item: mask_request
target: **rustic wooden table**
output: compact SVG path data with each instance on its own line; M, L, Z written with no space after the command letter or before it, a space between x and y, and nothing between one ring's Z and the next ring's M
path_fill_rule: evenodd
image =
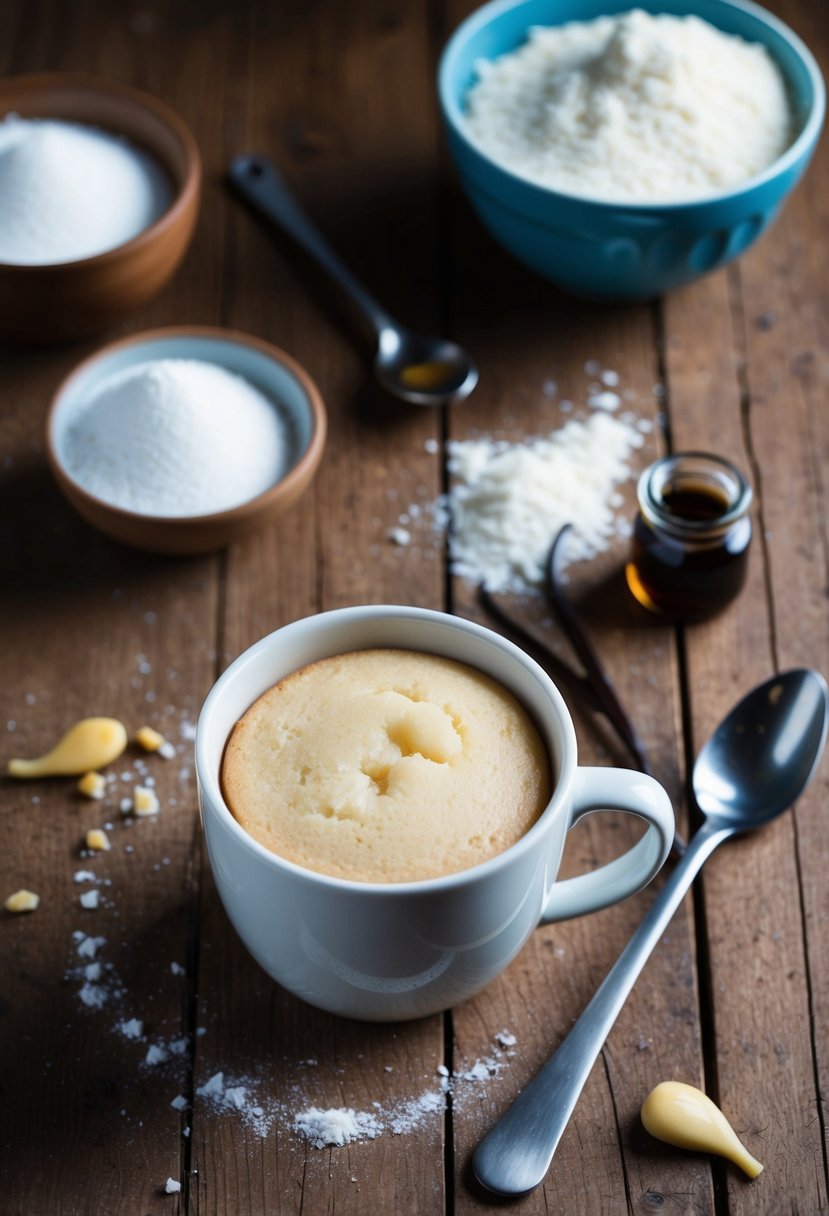
M386 539L409 503L429 503L443 488L446 440L482 433L515 439L559 426L561 400L584 404L591 359L617 371L634 411L657 422L638 458L642 465L670 446L724 452L750 473L757 495L749 585L737 603L713 623L682 631L646 618L619 591L620 548L578 576L598 645L640 728L685 828L688 760L739 694L775 670L804 663L828 672L829 316L829 158L823 150L772 232L738 264L651 306L604 308L573 302L511 263L478 226L454 184L439 132L433 81L438 49L470 4L367 0L292 3L18 0L0 6L0 63L5 73L60 68L94 71L153 91L175 107L196 132L207 176L198 236L175 283L125 329L186 322L225 325L265 337L293 353L316 377L330 410L330 443L313 491L278 524L220 555L182 561L138 555L105 540L80 521L58 494L46 469L41 432L48 398L63 375L96 345L3 353L2 382L2 728L5 755L39 753L73 720L97 712L160 727L179 747L176 761L147 760L163 805L157 821L121 822L118 804L136 775L137 752L124 755L104 807L73 794L71 782L3 783L2 896L25 884L43 897L35 915L1 917L0 1214L10 1216L94 1213L463 1213L488 1210L467 1184L469 1152L568 1029L650 903L648 891L604 914L538 931L505 974L468 1005L409 1025L371 1026L323 1015L278 990L243 951L216 898L202 846L189 737L201 701L221 669L252 641L289 620L340 604L400 601L479 616L471 588L448 577L442 540L418 524L407 548ZM525 1213L697 1213L812 1216L828 1210L825 1129L829 897L825 767L791 816L716 855L647 967L596 1065L544 1186L516 1207ZM389 307L415 327L452 333L480 360L481 382L471 401L445 415L399 406L372 385L367 359L309 266L228 198L220 176L238 150L273 153L309 209ZM719 1162L663 1147L642 1132L637 1109L650 1087L668 1077L706 1086L767 1168L754 1183ZM313 1149L290 1130L294 1115L309 1105L381 1112L384 1134L337 1149ZM567 867L578 870L616 852L633 831L625 821L581 826L568 845ZM826 13L808 0L775 0L773 6L827 59ZM485 1080L458 1079L449 1110L428 1112L416 1103L439 1088L439 1068L465 1073L487 1058L498 1066ZM85 1006L78 934L100 937L102 1008ZM216 1073L246 1090L241 1112L194 1095ZM85 829L111 821L113 851L90 862L78 856ZM74 871L91 867L105 883L98 911L80 909ZM614 762L590 724L577 720L585 759ZM144 1039L128 1040L117 1027L132 1017L144 1022ZM170 1050L167 1063L143 1064L150 1044ZM167 1177L182 1181L180 1195L163 1193Z

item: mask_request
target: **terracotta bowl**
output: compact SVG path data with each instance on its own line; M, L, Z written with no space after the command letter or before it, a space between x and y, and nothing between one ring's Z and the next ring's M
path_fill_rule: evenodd
M108 345L78 366L60 385L50 404L46 426L46 448L51 470L62 492L79 514L108 536L138 549L165 554L195 554L219 549L268 523L292 505L310 485L323 454L328 421L321 395L308 373L288 354L265 341L233 331L203 327L149 330ZM110 375L136 364L162 358L196 359L215 364L241 376L280 406L293 441L293 461L286 475L269 489L237 507L208 515L177 517L146 515L121 509L89 493L67 472L63 456L68 427L75 413Z
M49 73L0 79L0 117L12 112L27 118L50 118L90 124L124 136L153 156L165 169L173 185L173 201L157 221L129 241L99 255L61 264L19 265L0 262L0 339L44 344L101 333L155 295L167 282L180 262L191 239L198 212L201 178L200 158L194 139L185 125L171 109L152 96L123 85L72 73Z

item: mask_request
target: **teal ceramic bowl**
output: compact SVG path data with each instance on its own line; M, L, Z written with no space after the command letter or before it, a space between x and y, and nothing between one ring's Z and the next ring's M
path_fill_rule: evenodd
M612 0L496 0L473 13L455 32L443 52L438 75L439 97L451 152L467 195L485 226L504 248L531 269L574 295L605 300L646 300L687 283L741 255L772 222L812 156L824 118L825 90L818 66L805 44L776 17L746 0ZM685 203L611 203L563 193L536 184L494 163L465 133L464 108L467 92L476 78L475 65L478 60L492 60L522 45L532 25L549 26L628 11L633 6L654 13L698 16L727 33L764 45L782 70L789 90L797 138L767 170L728 192Z

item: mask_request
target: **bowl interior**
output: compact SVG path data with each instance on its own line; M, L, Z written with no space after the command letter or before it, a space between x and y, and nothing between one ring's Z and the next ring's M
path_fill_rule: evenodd
M157 336L115 347L81 366L66 382L55 404L50 422L50 436L54 455L65 475L77 485L66 469L65 450L68 429L78 409L115 373L144 362L161 359L195 359L215 364L241 376L280 407L286 420L291 444L289 470L295 467L309 450L314 436L314 415L308 394L303 384L286 365L280 362L264 348L231 338L192 334Z
M24 118L49 118L92 125L122 136L152 155L162 166L171 179L172 195L167 211L183 188L192 169L191 158L178 118L154 99L113 84L86 82L81 79L46 75L12 78L0 82L0 118L14 112Z
M515 50L524 43L530 27L558 25L572 21L585 21L629 11L633 6L649 12L681 16L693 14L727 33L764 45L777 62L787 82L793 114L793 144L784 156L788 156L796 142L814 125L819 125L822 118L823 87L819 71L809 50L785 25L759 6L740 0L560 0L496 0L473 13L459 28L450 40L441 63L439 81L442 102L448 119L462 131L466 95L476 79L475 63L480 59L491 60Z

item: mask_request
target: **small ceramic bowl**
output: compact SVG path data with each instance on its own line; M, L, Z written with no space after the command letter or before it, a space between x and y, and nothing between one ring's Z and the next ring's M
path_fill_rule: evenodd
M289 355L263 340L228 330L196 327L149 330L110 344L79 365L61 384L50 404L46 426L46 448L51 469L61 491L80 515L108 536L136 548L156 553L193 554L217 550L266 524L292 505L310 485L323 453L327 426L326 411L319 391L307 372ZM288 472L268 490L231 509L207 515L178 517L146 515L119 508L88 492L67 470L64 456L68 429L76 411L110 376L138 363L165 358L202 360L239 375L281 407L292 441L292 462Z
M193 137L179 117L157 98L123 85L72 73L49 73L0 79L0 118L12 112L26 118L50 118L96 126L125 137L156 158L171 180L173 193L171 204L158 220L129 241L99 255L63 263L39 265L0 263L0 339L44 344L101 333L155 295L167 283L183 257L192 236L198 212L201 178L200 156Z
M749 0L567 0L494 0L468 17L453 34L442 56L438 77L439 97L449 145L465 191L486 228L507 251L534 271L577 296L607 300L646 300L689 282L741 255L768 227L807 166L816 145L824 117L825 91L820 71L808 48L783 22ZM532 26L553 26L617 13L636 7L655 14L695 15L727 33L765 46L784 74L791 101L796 136L786 151L767 169L735 189L685 203L610 202L558 192L504 168L482 152L466 133L464 107L478 61L495 59L522 46Z

